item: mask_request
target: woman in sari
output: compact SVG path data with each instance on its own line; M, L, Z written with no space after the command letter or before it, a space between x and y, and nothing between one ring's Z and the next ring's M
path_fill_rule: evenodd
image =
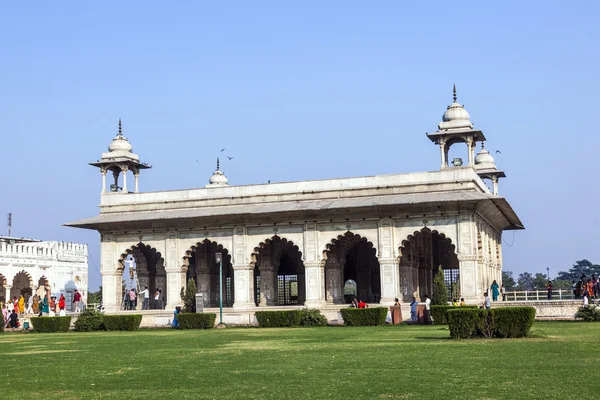
M19 314L23 314L25 310L25 300L23 295L21 295L18 301L18 312Z
M178 315L181 314L181 307L177 306L174 312L174 315L172 323L172 328L179 328L179 324Z
M494 280L491 286L492 294L492 299L493 301L497 301L498 300L499 292L499 286L496 280Z
M49 313L49 308L48 297L47 293L44 297L41 312L42 314L47 316Z
M32 307L33 309L33 313L37 315L38 313L39 315L39 297L37 294L33 296L33 303Z

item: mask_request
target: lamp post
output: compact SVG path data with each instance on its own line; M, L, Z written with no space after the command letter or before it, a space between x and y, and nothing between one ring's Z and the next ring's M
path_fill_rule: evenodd
M223 322L222 295L223 286L222 279L222 267L223 265L222 254L221 252L217 252L216 254L215 252L215 259L218 264L219 262L219 302L220 314L219 325L223 326Z
M547 279L550 280L549 269L549 267L546 268L547 272Z

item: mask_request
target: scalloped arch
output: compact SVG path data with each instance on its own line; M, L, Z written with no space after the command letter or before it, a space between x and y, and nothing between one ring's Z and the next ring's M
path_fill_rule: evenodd
M189 267L189 260L192 256L192 253L196 251L200 246L208 244L209 245L216 245L217 250L225 253L224 256L232 257L229 251L224 245L217 242L206 237L206 238L198 242L190 247L185 253L183 257L183 262L182 267L185 268Z
M375 252L375 256L377 256L377 249L375 245L369 240L365 237L363 237L359 234L356 234L350 231L348 231L342 235L338 235L337 237L333 239L325 246L325 250L323 250L323 259L327 260L329 252L331 251L333 246L337 246L341 244L345 247L344 251L346 251L355 245L360 242L364 242L368 244L373 248ZM346 246L343 245L345 241Z
M302 257L302 253L298 246L292 241L284 237L283 238L277 235L275 235L270 238L266 239L258 244L253 250L251 254L251 263L256 265L257 260L257 256L259 256L261 251L265 249L269 245L274 242L281 242L282 245L278 255L275 256L280 255L283 251L284 247L290 247L295 250L299 253L300 257Z
M124 263L128 255L133 255L133 253L137 248L141 251L146 259L150 255L157 258L157 260L162 260L164 263L164 259L161 253L155 249L155 248L145 244L142 241L137 244L131 246L122 253L121 254L118 261L120 266L117 271L123 271L125 266Z

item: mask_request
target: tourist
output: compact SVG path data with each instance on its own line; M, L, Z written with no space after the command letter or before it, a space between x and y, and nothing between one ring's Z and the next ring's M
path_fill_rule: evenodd
M500 290L502 301L506 301L506 292L505 288L503 284L501 284Z
M395 301L394 306L401 306L401 305L398 298L395 298Z
M160 290L158 289L156 289L154 296L154 309L159 309L160 303Z
M165 308L164 303L164 296L162 295L162 291L159 287L158 291L159 290L160 309L164 309Z
M427 324L431 323L430 322L430 309L431 301L428 295L426 293L424 297L425 299L424 319L424 323Z
M417 309L418 303L416 299L417 298L413 296L410 304L411 308L411 321L412 323L416 323L417 321Z
M9 317L9 324L10 328L15 329L19 326L18 321L18 315L15 309L14 308L10 316Z
M55 316L56 305L56 301L54 296L52 296L50 297L49 306L49 316L53 317L54 316Z
M7 306L8 314L10 315L14 309L14 305L12 301L13 300L9 300L8 304L7 302Z
M179 328L179 324L178 315L181 314L181 307L177 306L174 312L174 315L172 323L172 328Z
M136 295L134 289L131 289L129 292L129 310L133 310L135 309L135 305Z
M585 284L585 289L587 293L589 299L593 298L593 289L591 279L588 279L586 285Z
M5 327L7 326L9 313L8 312L7 306L8 305L4 304L2 306L2 315L3 327Z
M491 307L491 303L490 298L488 292L485 292L484 295L484 302L482 308L490 309Z
M30 295L28 298L27 303L27 307L25 313L28 314L32 314L33 312L33 296Z
M147 286L145 286L143 291L139 294L143 295L143 301L142 310L148 310L149 306L149 291Z
M456 298L453 298L452 301L452 305L456 307L457 305L458 307L458 303Z
M359 298L358 304L358 308L361 309L367 308L367 306L365 302L360 299Z
M80 293L77 289L75 289L73 301L74 306L74 312L79 313L80 311L81 294Z
M583 306L586 307L589 305L588 296L587 297L587 292L584 292L583 297Z
M39 312L39 297L37 294L33 296L33 305L32 310L33 308L33 314L38 314Z
M598 295L598 280L595 274L592 275L592 279L593 295L595 299Z
M466 306L466 303L463 297L462 299L461 297L460 302L460 306L463 307L461 306Z
M64 295L62 293L59 299L58 305L59 309L59 312L65 310L66 306L66 299Z
M20 315L24 314L25 310L25 300L23 295L22 294L19 298L18 302L18 306L19 314Z
M498 300L499 290L499 285L498 285L496 280L494 280L491 286L493 302Z
M351 303L351 306L349 307L354 308L358 308L358 302L356 298L354 298Z
M48 296L49 295L45 294L40 314L42 314L39 316L48 316L49 314L49 303Z
M548 300L552 300L552 295L553 285L551 281L549 280L548 279L547 288L547 298Z

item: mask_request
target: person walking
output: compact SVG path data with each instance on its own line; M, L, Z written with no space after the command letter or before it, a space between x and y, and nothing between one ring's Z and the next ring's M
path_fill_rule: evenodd
M59 312L63 310L65 310L66 304L66 299L64 295L62 293L59 299L58 306L59 308Z
M552 282L549 280L548 279L547 288L547 298L548 300L552 300L552 296L553 286Z
M488 292L485 292L484 295L484 303L482 307L482 308L485 307L486 309L490 309L491 307L491 303L490 298Z
M48 316L49 314L49 305L48 296L49 295L45 294L41 310L41 315L39 316Z
M81 294L76 288L75 291L73 300L74 308L74 312L79 313L80 311Z
M27 303L27 307L25 311L26 314L32 314L33 312L33 296L30 295L28 298Z
M417 309L418 303L415 297L413 296L410 304L411 308L411 322L413 323L417 323L418 319L417 318Z
M425 324L429 324L430 322L430 310L431 300L427 294L426 293L424 297L425 299L425 303L424 318L424 322Z
M503 284L501 284L500 290L502 301L506 301L506 292L505 288Z
M149 304L149 291L147 286L145 286L143 291L139 294L142 295L143 295L143 301L142 310L148 310Z
M39 309L39 297L37 294L33 296L33 314L39 314L40 310Z
M157 288L154 295L154 309L160 309L160 290Z
M492 294L493 301L495 302L498 300L499 290L499 286L496 280L494 280L491 286Z
M19 315L20 315L24 314L25 310L25 300L23 295L20 295L18 302L18 311Z

